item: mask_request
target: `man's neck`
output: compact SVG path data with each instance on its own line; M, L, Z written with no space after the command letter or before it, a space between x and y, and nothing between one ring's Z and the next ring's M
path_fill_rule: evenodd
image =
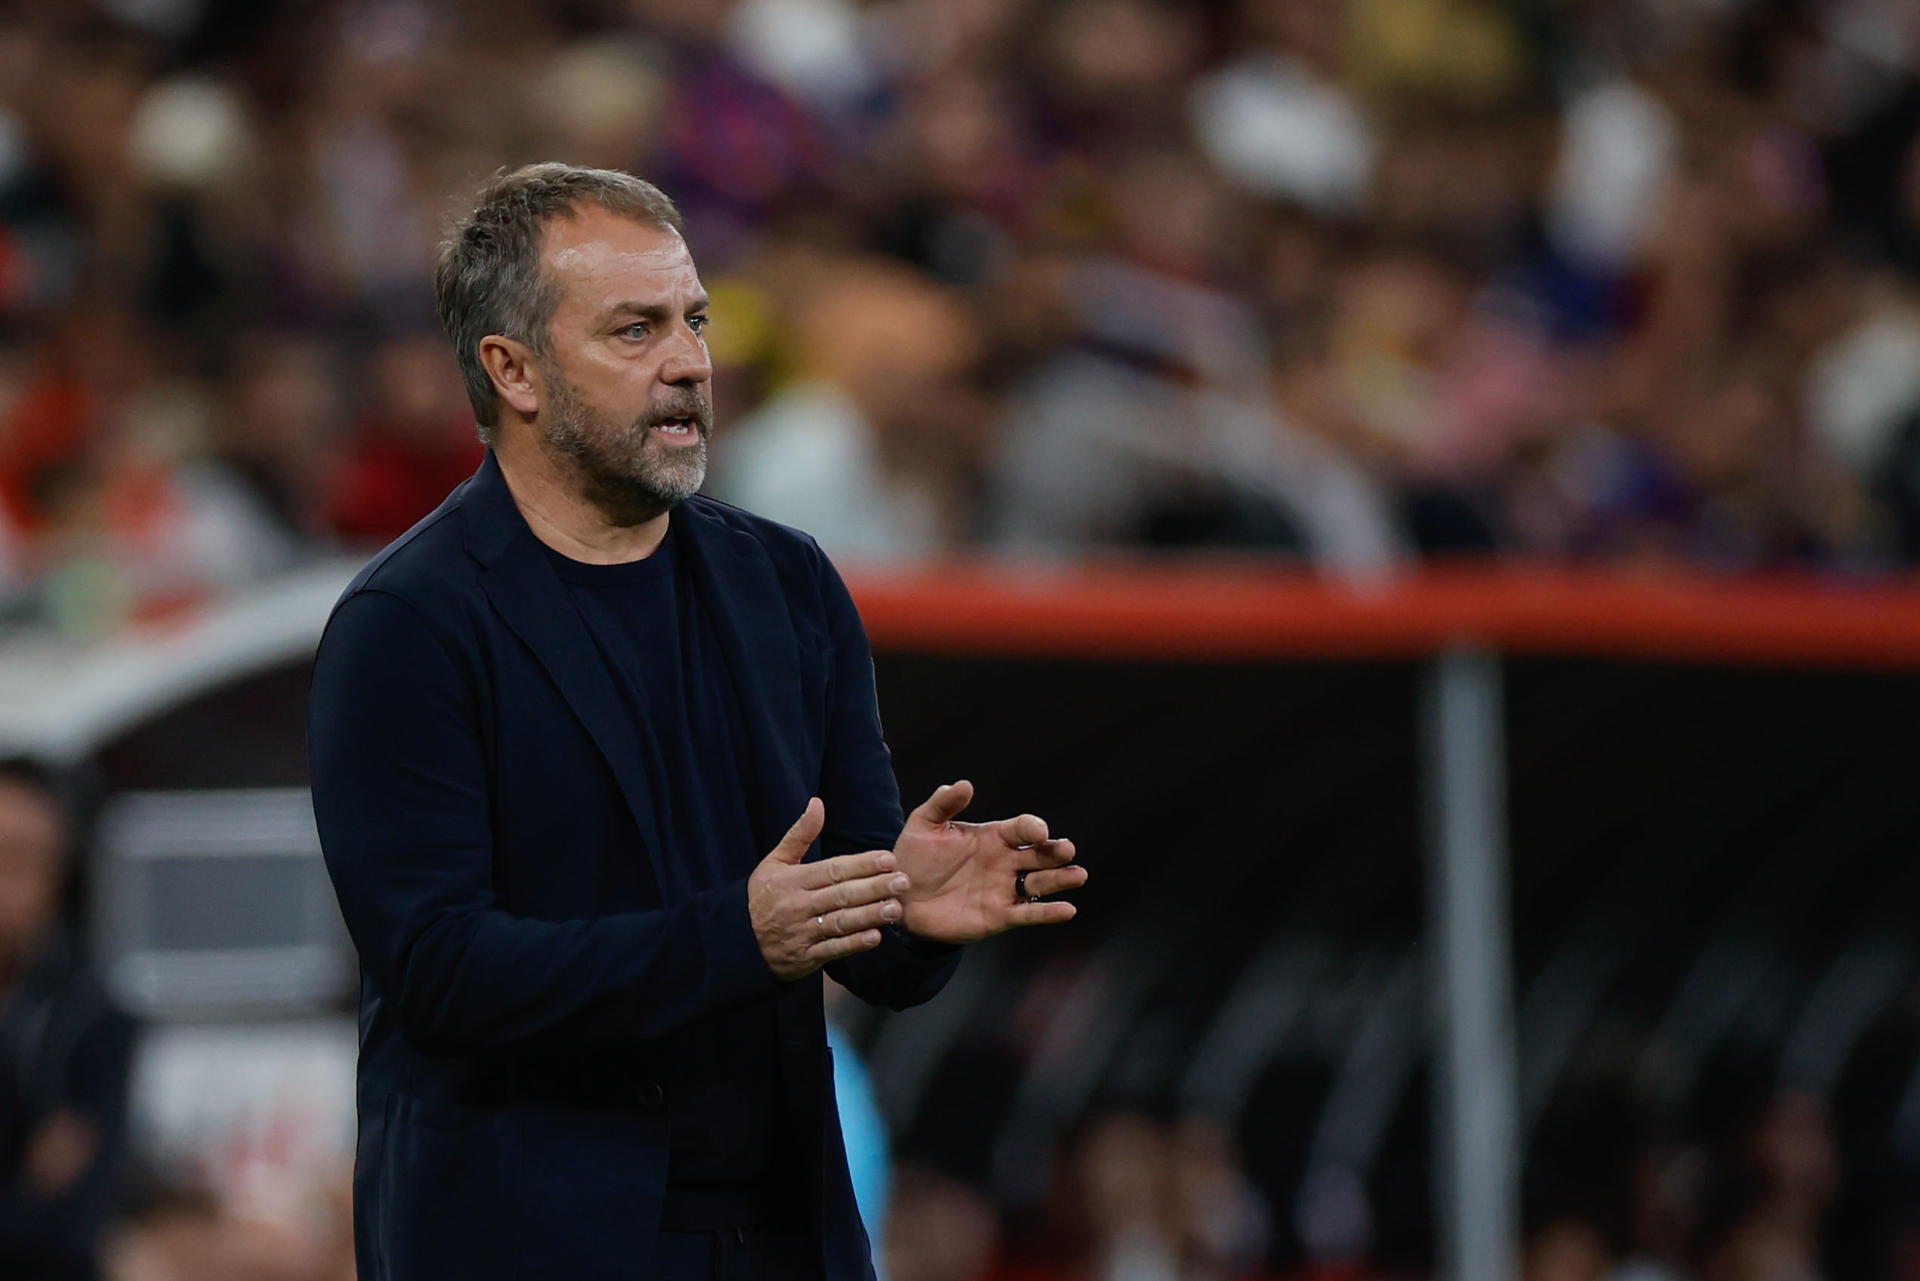
M583 494L580 479L568 474L559 463L532 441L530 429L501 433L493 448L512 498L532 532L542 543L570 559L593 564L620 564L648 558L663 543L670 515L664 511L630 521L610 514Z

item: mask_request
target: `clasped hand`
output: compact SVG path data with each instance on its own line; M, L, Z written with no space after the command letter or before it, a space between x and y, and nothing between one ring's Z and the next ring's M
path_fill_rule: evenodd
M772 972L783 982L801 978L840 958L879 946L882 926L899 921L915 935L938 942L966 943L1018 926L1063 923L1076 915L1072 903L1040 900L1086 884L1087 871L1076 864L1072 841L1051 838L1045 821L1029 814L983 824L955 821L973 800L973 786L965 780L940 787L909 815L894 849L869 851L806 863L802 861L824 826L824 804L816 797L748 881L748 907L755 935Z
M908 888L908 878L896 872L897 858L891 850L869 851L806 863L802 861L824 826L824 805L812 797L802 815L748 878L748 912L764 957L775 976L785 982L801 978L842 957L879 946L881 925L902 919L903 908L898 896Z
M1074 918L1074 904L1041 899L1085 885L1087 870L1075 864L1076 850L1071 840L1050 838L1047 822L1031 813L981 824L955 821L974 799L974 785L964 780L939 787L909 815L895 846L899 867L911 883L902 896L904 926L915 935L940 942L965 943L1016 927L1063 923Z

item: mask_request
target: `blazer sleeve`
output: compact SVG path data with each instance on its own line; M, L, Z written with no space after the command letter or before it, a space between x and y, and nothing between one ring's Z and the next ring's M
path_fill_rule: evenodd
M856 607L839 574L822 553L820 557L822 594L833 655L829 723L820 790L827 818L820 849L826 858L873 849L892 849L904 824L898 788L880 721L870 645ZM826 970L835 980L868 1002L902 1010L930 999L945 985L959 964L960 947L918 939L896 928L884 930L881 947L831 963Z
M338 606L321 644L310 689L308 735L314 805L325 861L364 972L410 1042L423 1053L468 1054L507 1048L555 1050L657 1037L728 1006L778 989L754 936L741 886L713 889L661 910L557 922L514 916L494 901L487 770L475 702L476 676L414 605L387 592L364 588Z

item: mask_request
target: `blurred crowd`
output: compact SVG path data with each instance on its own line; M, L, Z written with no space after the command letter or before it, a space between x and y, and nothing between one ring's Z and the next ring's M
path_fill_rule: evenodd
M0 578L7 613L84 634L175 608L315 555L374 546L402 531L473 467L481 448L431 308L428 274L439 230L486 174L536 157L624 167L660 182L681 204L715 305L718 419L711 492L812 530L842 560L899 562L961 551L1039 558L1202 549L1279 557L1366 577L1433 555L1873 572L1920 554L1920 13L1900 0L1211 0L16 0L0 5Z
M1424 1197L1398 1195L1341 1172L1319 1171L1286 1190L1262 1185L1244 1168L1226 1131L1206 1120L1125 1107L1099 1110L1063 1138L1048 1199L1010 1212L997 1208L979 1180L911 1160L898 1174L882 1252L888 1281L1411 1281L1436 1275ZM1792 1091L1737 1090L1699 1123L1655 1126L1592 1097L1580 1100L1576 1146L1557 1148L1572 1135L1546 1135L1529 1166L1524 1231L1514 1253L1518 1281L1806 1281L1854 1277L1900 1281L1920 1274L1920 1233L1908 1205L1905 1237L1887 1231L1887 1206L1841 1206L1842 1176L1832 1124L1823 1101ZM1374 1172L1376 1184L1396 1181L1388 1170Z
M1038 1199L1010 1203L986 1173L912 1147L892 1170L885 1212L872 1223L882 1281L1423 1281L1438 1275L1425 1167L1389 1161L1370 1176L1324 1169L1278 1186L1267 1176L1290 1162L1291 1152L1250 1171L1226 1126L1145 1106L1098 1107L1061 1137ZM1652 1125L1590 1097L1579 1100L1577 1130L1538 1137L1529 1167L1523 1230L1513 1254L1517 1281L1897 1281L1920 1277L1920 1225L1908 1187L1889 1200L1848 1193L1828 1104L1806 1093L1745 1090L1683 1123ZM354 1281L345 1173L306 1188L298 1204L251 1206L189 1182L155 1185L104 1233L102 1281ZM53 1281L94 1281L90 1272L6 1272Z

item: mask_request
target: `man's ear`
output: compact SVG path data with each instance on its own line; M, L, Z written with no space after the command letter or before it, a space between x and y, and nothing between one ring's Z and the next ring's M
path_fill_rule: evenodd
M533 351L521 342L496 334L481 339L479 350L481 360L500 399L524 418L535 418L539 405L539 376Z

